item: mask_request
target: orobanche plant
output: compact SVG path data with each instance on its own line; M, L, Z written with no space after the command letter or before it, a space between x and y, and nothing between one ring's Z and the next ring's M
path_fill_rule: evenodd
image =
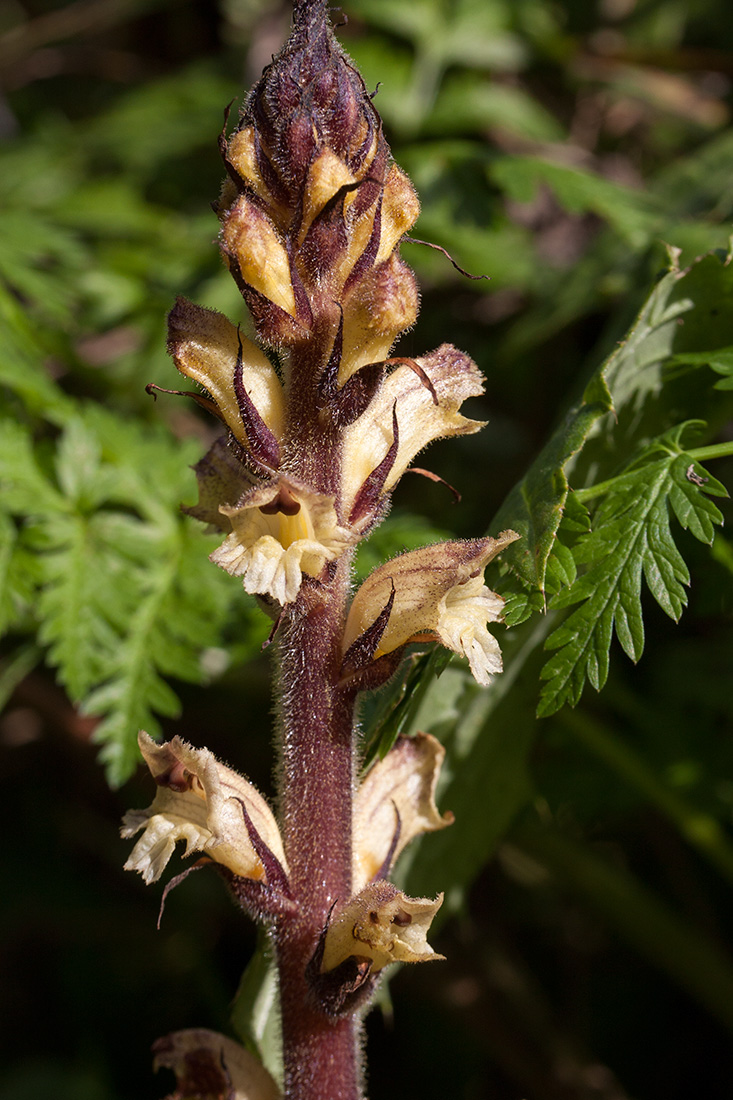
M356 724L357 701L393 676L409 642L431 640L466 658L479 684L501 671L500 647L486 624L500 622L504 601L483 584L483 569L518 536L513 531L406 552L376 569L353 595L351 577L355 548L387 514L392 490L417 453L434 439L477 431L482 425L459 412L463 401L482 392L480 372L470 358L447 343L421 358L388 358L395 340L417 318L418 292L414 275L399 257L399 241L416 220L420 205L411 183L391 158L373 101L332 35L324 0L297 0L291 38L250 94L232 137L220 140L227 176L217 205L223 255L249 309L261 346L250 341L224 316L180 299L169 317L169 348L179 370L206 390L196 399L222 421L226 432L197 466L200 496L191 514L221 529L224 538L211 560L241 581L273 618L272 638L276 661L277 815L248 780L216 760L210 751L175 739L162 745L141 733L140 748L159 790L151 807L126 815L124 836L140 835L127 865L152 883L162 875L178 840L214 863L240 905L271 932L279 975L285 1096L293 1100L355 1100L363 1094L361 1018L386 965L438 959L426 936L443 898L410 897L388 881L394 861L415 836L451 824L436 808L434 794L444 750L431 735L400 739L361 779ZM178 1096L234 1096L262 1100L279 1094L274 1080L253 1055L217 1034L192 1030L159 1042L156 1057L179 1075ZM278 352L281 369L275 369L264 348Z
M484 389L476 364L449 343L419 358L390 357L395 341L417 318L418 290L398 248L420 212L415 190L391 157L371 95L333 37L324 0L296 0L291 38L250 93L232 134L219 140L227 175L217 204L222 254L251 315L258 344L220 314L180 298L169 317L169 349L179 371L201 387L190 395L223 423L223 434L197 466L200 500L186 511L222 533L211 561L242 582L272 620L271 650L275 655L276 805L272 807L246 778L218 761L206 747L140 735L140 749L159 790L150 808L127 813L122 834L137 841L126 866L152 883L162 876L178 842L221 875L236 902L264 928L278 974L281 1058L265 1062L233 1040L206 1030L180 1031L157 1042L156 1061L178 1075L177 1098L356 1100L364 1095L362 1019L389 964L437 960L427 935L443 896L414 896L389 881L396 861L410 841L453 824L435 803L444 748L416 725L416 705L429 681L426 657L404 667L407 646L435 642L466 660L476 683L485 686L503 669L498 642L488 626L503 621L515 627L511 670L471 708L471 737L500 738L511 748L512 781L504 784L491 827L475 797L475 778L497 781L469 752L455 764L449 788L458 815L453 830L431 839L452 890L466 886L501 829L528 800L523 768L535 725L528 715L502 730L501 703L523 661L543 644L553 652L541 673L540 716L577 703L587 682L604 687L613 635L634 661L643 651L642 582L673 620L681 615L690 576L670 529L671 518L708 544L723 516L710 498L727 494L699 463L733 453L730 441L688 449L686 439L707 422L682 418L689 409L710 417L712 438L723 418L733 359L733 278L730 257L709 254L680 271L675 251L625 340L593 375L493 524L496 536L449 541L406 552L379 566L354 590L355 550L386 516L394 488L417 454L434 439L476 432L483 426L461 414L461 405ZM391 680L396 684L365 753L357 725L359 703ZM484 569L496 558L501 596L484 585ZM115 691L104 689L87 707L100 714ZM244 980L238 997L258 999L257 983ZM713 387L708 370L724 376Z

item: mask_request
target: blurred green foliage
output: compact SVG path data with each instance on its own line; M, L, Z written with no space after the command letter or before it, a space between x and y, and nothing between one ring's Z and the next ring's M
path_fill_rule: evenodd
M423 284L423 315L401 350L414 355L448 339L471 353L487 376L486 432L433 449L428 463L464 495L450 510L442 487L405 478L391 519L362 550L361 571L402 547L516 523L533 553L500 577L515 627L502 636L507 672L484 692L453 664L434 679L435 659L417 657L363 719L382 747L397 729L430 728L449 747L440 805L456 812L456 824L405 856L399 873L414 892L446 890L443 969L401 975L390 987L396 1017L371 1015L370 1094L503 1100L652 1100L730 1095L733 986L731 955L733 548L717 522L732 516L719 484L730 483L731 377L733 335L728 240L733 209L731 106L733 27L725 0L690 5L682 0L410 0L350 0L340 37L374 89L396 157L414 179L424 207L414 236L445 247L460 265L492 282L464 280L440 253L409 243L403 250ZM287 4L252 0L184 4L171 0L11 0L0 16L0 198L0 501L1 749L9 890L2 913L3 989L11 1008L0 1086L1 1099L159 1097L168 1085L149 1079L148 1043L183 1025L228 1028L229 1004L256 939L207 876L194 876L170 898L161 933L154 933L156 898L119 870L125 854L114 833L122 807L146 802L144 779L120 796L104 787L94 741L115 784L130 776L139 724L203 742L267 787L269 703L259 648L268 628L236 584L206 562L212 541L177 511L195 492L190 466L211 439L211 426L177 397L148 398L144 384L177 385L164 348L166 313L178 293L246 322L238 293L219 262L210 202L223 175L215 147L226 104L239 97L287 34ZM676 628L648 596L679 616L690 573L690 605ZM585 633L595 640L585 659L567 654ZM689 420L702 421L698 439L681 432ZM542 665L552 694L539 701Z

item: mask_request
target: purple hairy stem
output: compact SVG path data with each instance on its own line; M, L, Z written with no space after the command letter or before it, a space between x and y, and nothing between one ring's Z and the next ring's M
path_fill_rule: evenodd
M334 903L344 903L351 895L352 839L352 796L354 776L354 692L338 687L342 658L341 645L350 563L346 554L337 564L331 581L317 592L306 589L281 628L278 679L279 716L282 739L279 770L282 834L290 871L290 886L298 907L298 915L278 924L276 936L281 995L286 1100L358 1100L362 1096L359 1021L353 1014L334 1019L317 1001L307 979L307 971Z

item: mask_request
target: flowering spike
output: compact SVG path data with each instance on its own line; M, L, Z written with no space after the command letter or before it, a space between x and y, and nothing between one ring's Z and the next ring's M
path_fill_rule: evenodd
M501 667L501 655L486 623L500 621L503 601L483 585L483 568L515 535L448 543L401 555L370 574L350 603L350 574L355 546L388 511L392 491L420 451L435 439L478 431L483 425L460 414L463 402L484 392L481 374L470 358L447 343L420 358L390 357L394 343L416 320L419 289L398 248L419 214L419 200L407 176L392 162L379 117L360 76L341 51L328 22L326 0L296 0L292 35L248 97L233 132L218 139L227 174L214 208L220 223L220 251L249 309L258 343L221 315L179 298L169 318L169 349L180 372L204 387L197 401L220 418L228 430L196 467L200 500L186 511L224 533L210 560L234 575L273 617L278 653L279 827L267 803L245 779L179 739L158 746L142 734L140 747L159 788L153 806L125 817L124 836L142 832L126 865L152 882L161 875L178 841L211 858L240 905L271 927L279 970L286 1100L362 1097L357 1010L372 993L379 971L390 962L437 959L425 936L442 899L409 898L384 879L406 845L422 833L444 828L453 818L436 810L435 789L444 750L428 735L399 739L384 758L371 767L354 797L356 696L382 684L396 671L408 643L429 638L468 658L474 677L484 685ZM175 1100L275 1100L274 1084L228 1041L197 1032L171 1036L158 1055L180 1075ZM279 350L277 371L262 346Z

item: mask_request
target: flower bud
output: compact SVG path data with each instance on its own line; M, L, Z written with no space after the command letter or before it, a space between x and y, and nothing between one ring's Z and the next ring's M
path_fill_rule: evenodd
M237 130L221 144L229 177L216 208L222 223L221 248L251 311L260 336L278 347L303 348L321 329L333 332L334 302L343 310L345 378L359 367L385 358L398 334L415 321L418 297L413 276L394 254L400 239L420 213L417 196L405 174L391 163L378 115L361 77L345 57L329 26L324 2L296 3L292 36L248 96Z

